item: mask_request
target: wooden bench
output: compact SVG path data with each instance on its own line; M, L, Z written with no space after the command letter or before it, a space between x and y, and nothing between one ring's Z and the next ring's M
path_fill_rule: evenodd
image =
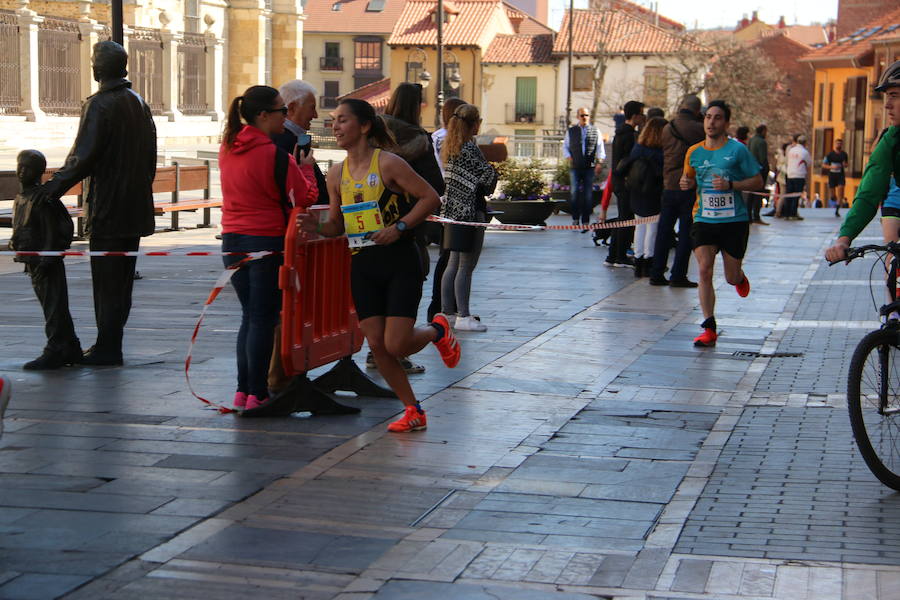
M174 160L172 166L158 167L152 189L154 193L169 193L171 198L166 202L154 202L154 214L158 216L170 214L170 230L179 230L179 212L203 210L203 222L196 227L210 227L211 209L222 207L222 200L210 198L211 178L210 161L206 160L200 164L183 165ZM78 220L77 234L79 238L83 233L83 223L84 215L82 183L78 182L65 196L77 196L77 203L73 205L66 203L70 215ZM14 171L1 171L0 176L0 200L12 201L18 192L18 182ZM12 208L0 208L0 226L11 227ZM203 198L181 199L181 192L203 192ZM42 178L48 180L55 170L48 170Z

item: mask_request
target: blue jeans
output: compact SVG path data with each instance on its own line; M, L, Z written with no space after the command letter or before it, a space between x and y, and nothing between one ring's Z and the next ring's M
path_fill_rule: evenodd
M691 244L690 231L692 223L692 214L696 192L692 190L664 190L659 221L652 266L650 276L656 278L663 278L670 250L673 241L672 236L676 220L678 221L678 240L671 272L671 278L677 281L685 279L691 254Z
M594 174L594 168L570 169L570 194L572 209L571 213L573 221L579 221L583 224L588 224L592 210L592 186Z
M273 348L274 332L280 313L281 295L278 285L278 270L284 259L280 253L245 263L233 276L231 282L241 303L242 313L236 347L238 378L237 391L256 396L261 400L268 397L267 376ZM222 235L222 251L247 252L269 250L283 251L284 243L283 237L257 236L228 233ZM242 256L226 256L222 258L226 267L241 260Z
M783 199L783 204L781 212L782 217L792 217L798 215L798 209L800 197L798 196ZM804 190L806 182L806 178L786 178L786 194L799 193Z

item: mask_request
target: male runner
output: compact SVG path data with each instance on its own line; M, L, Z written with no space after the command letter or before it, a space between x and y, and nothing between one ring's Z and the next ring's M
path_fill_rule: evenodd
M681 190L697 189L691 237L699 269L699 297L704 319L702 333L694 339L694 346L714 346L718 335L714 313L715 295L712 281L716 254L721 251L726 281L735 287L740 297L746 297L750 291L750 283L742 269L742 260L745 253L750 227L747 207L740 192L757 190L762 186L760 166L744 144L728 137L731 109L722 99L709 102L704 118L705 140L689 148L685 156L684 170L680 182Z
M874 217L882 202L882 229L885 242L900 240L900 193L890 191L900 186L900 59L885 70L874 90L884 94L884 106L890 126L884 133L870 157L865 169L853 203L842 224L838 239L826 252L826 259L832 262L845 259L847 249L852 241Z
M840 217L839 210L844 201L845 177L845 173L848 166L848 155L843 149L843 141L840 139L835 139L833 150L827 154L823 161L823 165L828 168L828 186L830 194L830 199L835 201L835 216Z

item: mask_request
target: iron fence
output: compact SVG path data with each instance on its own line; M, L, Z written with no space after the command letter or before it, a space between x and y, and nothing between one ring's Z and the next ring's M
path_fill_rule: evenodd
M183 39L178 48L178 74L179 96L178 109L184 114L190 114L199 115L206 114L209 110L206 91L207 82L206 63L206 47L204 35L198 34L191 34L185 33Z
M80 76L80 45L81 37L76 21L46 18L39 26L38 39L39 105L46 113L60 115L76 115L80 113L81 103Z
M16 14L4 11L0 13L0 114L17 114L21 111L20 77L19 31Z
M142 96L151 109L153 114L161 114L164 107L163 82L163 45L159 30L136 28L129 34L128 44L129 50L129 74L134 90Z

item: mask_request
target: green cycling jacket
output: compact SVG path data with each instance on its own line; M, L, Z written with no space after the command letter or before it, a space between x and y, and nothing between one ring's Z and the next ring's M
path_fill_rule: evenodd
M855 196L854 201L840 229L839 235L848 237L852 241L868 224L876 215L879 207L887 195L891 177L894 177L900 187L900 126L891 126L884 134L872 153L863 173L862 179Z

